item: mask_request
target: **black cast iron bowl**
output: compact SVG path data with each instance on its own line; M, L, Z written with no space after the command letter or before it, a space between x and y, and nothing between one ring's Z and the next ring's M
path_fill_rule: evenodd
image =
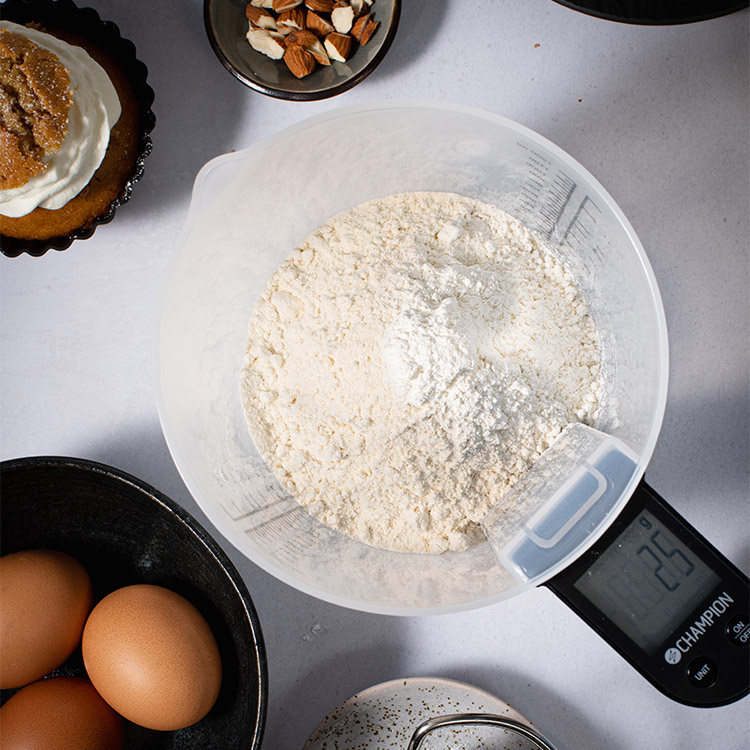
M30 457L0 462L0 553L5 554L25 549L46 548L64 551L82 562L92 578L95 602L117 587L139 583L161 584L182 594L202 613L215 634L222 658L223 677L219 698L209 713L192 727L172 732L153 731L127 723L125 747L143 750L211 750L259 750L266 716L268 682L266 656L259 620L248 591L236 568L206 530L180 506L139 479L106 465L80 459L57 457ZM80 647L53 675L85 676ZM2 703L16 691L8 688L0 696Z

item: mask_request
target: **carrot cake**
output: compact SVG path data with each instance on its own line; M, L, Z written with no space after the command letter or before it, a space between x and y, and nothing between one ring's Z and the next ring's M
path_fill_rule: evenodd
M126 190L142 153L141 105L126 72L108 52L92 42L64 29L50 33L34 24L24 25L0 20L0 233L2 237L33 241L80 235L107 216Z

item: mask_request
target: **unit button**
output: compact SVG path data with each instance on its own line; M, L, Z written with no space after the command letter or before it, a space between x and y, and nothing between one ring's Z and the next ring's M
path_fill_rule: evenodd
M715 662L709 658L698 657L690 662L686 670L686 674L689 680L694 686L702 688L708 688L717 681L719 669Z
M739 615L730 619L725 630L726 635L730 642L738 646L748 646L750 643L750 618Z

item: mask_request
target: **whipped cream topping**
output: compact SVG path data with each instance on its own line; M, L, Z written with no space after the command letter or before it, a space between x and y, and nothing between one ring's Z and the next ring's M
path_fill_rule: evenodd
M54 210L62 207L85 187L102 162L109 143L111 129L120 117L121 108L117 93L105 70L81 48L71 45L48 34L7 21L0 21L0 27L25 36L36 44L53 52L69 71L72 102L69 114L68 132L60 149L46 158L47 169L31 178L25 185L0 191L0 214L10 218L24 216L38 207Z

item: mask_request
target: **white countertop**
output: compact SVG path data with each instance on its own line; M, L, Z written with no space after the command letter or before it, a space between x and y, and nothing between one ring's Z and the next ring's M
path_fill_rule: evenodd
M216 155L254 143L305 117L345 104L390 98L434 99L481 107L523 123L558 144L591 171L620 204L645 246L663 295L670 335L670 390L662 432L647 474L648 482L746 573L750 567L749 527L750 369L748 226L748 11L698 24L670 27L628 26L584 16L546 0L405 0L399 30L387 59L363 84L336 98L308 104L271 100L244 87L224 70L206 41L200 0L89 0L103 18L116 22L149 68L157 123L144 178L111 224L99 227L93 238L41 257L0 258L0 459L37 455L75 456L107 463L140 477L178 501L212 530L178 475L162 436L155 402L151 350L157 294L166 261L187 211L193 179L201 165ZM271 696L263 750L296 750L326 713L355 692L388 679L426 675L455 678L493 692L535 723L560 750L720 748L742 750L750 743L748 700L718 709L689 709L662 696L545 588L472 612L423 618L397 618L360 613L318 601L275 580L219 539L245 578L260 617L268 651Z

